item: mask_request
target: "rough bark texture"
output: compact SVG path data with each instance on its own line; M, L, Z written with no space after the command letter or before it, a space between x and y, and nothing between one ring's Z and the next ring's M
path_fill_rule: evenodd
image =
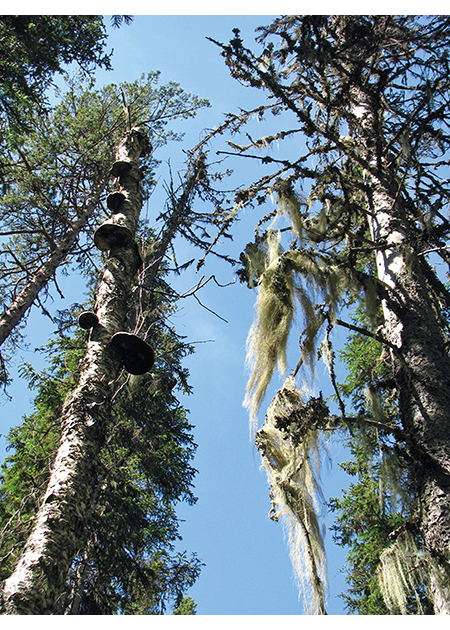
M63 410L61 421L61 440L45 495L37 515L34 528L26 544L22 557L12 575L5 581L2 596L4 614L52 614L57 599L63 592L69 568L78 550L80 536L90 509L90 501L96 486L96 473L99 452L104 442L110 420L111 387L120 370L119 360L109 343L112 334L123 329L129 299L131 283L141 262L134 241L125 247L117 247L110 251L97 289L95 310L100 321L91 332L78 386ZM147 140L139 130L133 129L126 136L122 145L128 147L133 164L132 169L119 181L133 201L134 224L136 226L141 207L140 174L138 166L139 155L147 148Z
M418 521L425 545L441 568L440 574L432 573L430 586L436 614L450 614L450 592L449 588L450 566L450 360L445 346L438 314L432 304L420 260L415 252L413 235L407 233L407 216L396 190L391 190L395 177L391 178L383 157L380 168L370 151L371 139L377 136L370 105L364 102L364 95L355 89L355 100L364 135L365 146L370 147L365 157L371 166L367 179L368 189L369 224L374 242L383 245L376 253L377 273L387 290L383 305L384 318L383 337L399 349L400 355L393 353L394 376L398 387L400 412L404 429L413 445L415 489L419 508Z
M449 569L450 551L450 361L444 345L436 314L430 306L425 281L413 270L406 270L397 278L396 293L397 308L402 321L401 350L407 369L397 365L396 378L400 393L400 410L404 427L419 449L414 470L414 476L417 496L419 500L419 523L425 544L441 568L441 576L433 576L433 597L436 614L450 614Z

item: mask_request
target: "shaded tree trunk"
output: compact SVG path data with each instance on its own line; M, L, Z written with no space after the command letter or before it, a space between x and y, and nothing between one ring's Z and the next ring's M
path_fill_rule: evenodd
M406 262L398 251L405 250L406 244L397 240L398 232L395 227L396 217L391 216L378 236L392 246L392 250L379 252L377 256L379 278L389 286L389 299L384 301L385 323L383 329L383 337L400 349L401 359L393 353L394 373L398 388L400 412L404 428L416 448L412 453L415 461L413 474L419 511L418 515L419 525L426 547L441 567L442 575L432 574L431 579L434 583L430 585L436 614L450 614L450 594L445 584L449 579L450 521L450 361L446 351L436 311L431 304L426 281L420 267L414 259L416 252L410 252L411 262ZM395 259L395 276L389 263Z
M3 612L10 614L52 614L57 599L63 593L70 566L79 548L79 538L89 513L91 499L97 483L97 468L99 452L104 442L110 420L111 390L120 369L119 358L110 344L111 335L123 329L128 307L131 286L141 261L134 240L124 246L118 245L110 249L97 289L95 309L99 322L91 331L78 385L62 411L60 445L56 455L47 489L37 514L35 524L16 569L4 584L2 595ZM126 134L117 152L121 160L125 149L132 168L119 178L120 185L127 195L127 210L133 223L136 227L142 203L138 158L148 149L148 141L138 128L134 128Z
M405 428L418 447L417 451L426 454L417 456L413 472L419 507L419 525L426 547L430 551L440 567L440 575L432 574L431 591L436 614L450 614L449 570L450 524L450 361L445 349L436 315L429 303L426 283L418 270L405 269L398 277L396 285L397 307L402 313L401 353L407 368L400 368L397 363L396 378L400 391L399 399L401 415Z
M382 301L384 317L383 336L400 351L391 355L399 395L399 408L404 429L415 447L411 453L414 459L413 476L418 504L418 523L425 545L439 566L439 573L432 569L430 579L431 598L436 614L450 614L450 408L450 360L443 339L439 314L432 302L423 269L427 262L419 259L420 253L416 248L407 210L402 206L401 195L395 190L396 178L390 175L386 157L374 157L375 150L365 156L370 164L370 172L366 179L368 190L368 220L374 242L381 247L376 251L377 275L386 288L386 296ZM355 97L364 132L364 146L370 147L377 132L370 106L364 102L364 96L359 91Z

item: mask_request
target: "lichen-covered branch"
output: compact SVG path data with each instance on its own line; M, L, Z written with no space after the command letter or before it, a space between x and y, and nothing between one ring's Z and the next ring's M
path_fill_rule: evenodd
M319 441L321 430L326 426L333 425L337 419L329 415L329 410L322 399L311 399L308 403L304 403L293 379L289 377L273 399L266 415L265 423L255 436L255 442L262 456L262 462L268 477L272 503L271 518L276 521L280 517L284 518L289 538L291 559L301 590L306 610L311 614L326 614L325 597L327 586L327 567L323 536L323 527L320 522L321 504L323 500L320 484L320 472Z

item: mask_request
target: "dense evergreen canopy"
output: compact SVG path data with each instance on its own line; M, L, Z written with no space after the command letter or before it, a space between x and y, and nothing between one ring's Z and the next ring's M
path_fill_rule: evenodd
M85 73L92 73L96 66L111 68L111 55L105 52L107 37L106 27L102 16L2 15L0 19L0 97L1 143L5 140L5 133L15 134L19 130L30 128L31 122L29 118L34 112L42 114L48 106L46 91L53 79L54 73L61 73L68 64L76 62ZM132 20L129 16L113 16L112 21L117 28L124 20L127 24Z

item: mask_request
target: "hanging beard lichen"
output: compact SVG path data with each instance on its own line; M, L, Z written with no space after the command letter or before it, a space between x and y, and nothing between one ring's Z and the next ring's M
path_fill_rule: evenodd
M242 278L252 287L258 284L258 294L255 318L247 339L247 362L251 368L244 404L249 409L251 433L257 429L257 414L276 368L284 375L287 368L286 353L289 333L295 318L297 300L303 316L304 328L300 338L301 355L296 371L303 363L314 380L317 334L326 320L331 327L336 321L336 314L342 293L351 283L351 275L343 271L335 261L317 251L317 247L298 246L302 241L301 219L298 204L290 198L290 204L280 205L273 227L279 215L289 215L292 223L294 214L299 225L294 232L296 238L287 251L281 248L281 230L268 229L264 238L258 237L254 244L248 245L241 258L243 263ZM325 614L326 564L322 525L319 521L320 507L322 497L319 485L319 439L331 417L321 398L303 403L293 378L289 378L271 403L263 426L255 435L256 444L261 453L271 489L274 521L282 516L288 532L291 559L307 612L314 614Z
M280 235L276 232L270 232L267 239L268 253L268 262L266 268L259 281L259 288L255 320L250 330L247 342L248 351L247 356L247 361L252 364L252 372L247 387L247 394L244 403L250 410L250 420L252 429L256 428L257 421L256 416L277 364L283 373L286 369L286 349L289 331L295 314L294 285L292 273L287 269L284 257L279 255L279 247Z
M428 551L423 549L419 549L411 532L404 529L392 545L382 553L377 571L380 588L385 604L393 614L411 614L411 605L412 601L416 609L412 614L422 614L423 612L419 596L418 589L424 589L430 582L430 577L439 582L439 567ZM431 600L433 596L432 590L427 589Z
M324 543L324 524L319 522L319 515L323 499L320 487L320 473L319 440L321 432L330 417L328 409L321 398L309 400L305 405L292 377L285 381L283 388L278 391L267 412L265 423L255 436L256 444L262 456L262 463L267 473L271 491L272 506L271 517L274 521L283 516L288 534L291 559L305 605L308 614L325 614L325 592L327 588L327 573Z
M348 277L337 267L322 259L314 252L302 248L282 252L280 245L280 231L268 230L266 242L266 265L259 277L255 319L250 330L247 341L247 361L252 370L248 383L244 405L249 408L251 430L255 431L257 424L257 414L276 367L284 375L287 367L286 352L289 333L296 313L296 299L299 303L304 318L305 326L302 342L302 359L308 366L312 376L314 371L316 336L325 319L322 312L315 307L316 298L319 293L329 317L334 320L340 296L348 285ZM258 258L259 266L262 261Z
M278 215L289 217L291 224L291 229L294 236L300 240L301 244L303 240L304 225L305 217L301 210L302 202L299 195L293 190L292 185L288 182L283 182L279 180L276 187L277 195Z

